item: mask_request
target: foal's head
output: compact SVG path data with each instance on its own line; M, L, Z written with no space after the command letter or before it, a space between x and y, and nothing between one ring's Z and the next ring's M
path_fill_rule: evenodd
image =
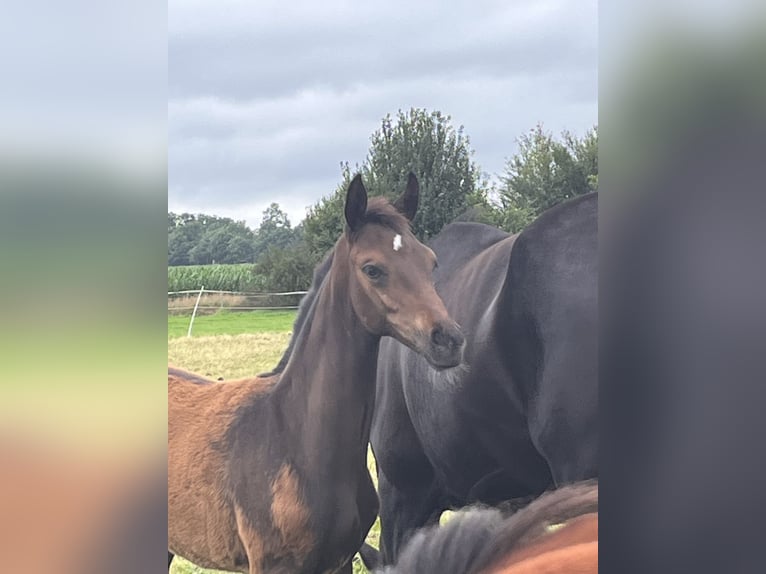
M436 265L436 256L432 250L418 241L410 229L410 222L417 212L419 187L416 177L410 174L406 190L393 205L381 198L368 199L360 174L353 179L348 189L345 206L346 236L349 248L350 291L353 308L362 323L371 333L391 336L424 356L430 364L439 369L457 366L462 360L464 338L456 324L449 316L433 285L432 272Z

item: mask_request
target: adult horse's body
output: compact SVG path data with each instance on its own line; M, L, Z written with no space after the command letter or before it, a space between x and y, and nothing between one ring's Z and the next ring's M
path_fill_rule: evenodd
M299 573L351 572L351 561L377 515L377 497L365 464L375 393L376 360L381 337L388 334L417 350L437 369L453 367L462 361L463 337L447 313L431 282L435 254L416 240L403 213L411 220L417 207L418 184L413 175L396 209L383 200L372 200L369 206L361 179L357 176L349 187L345 211L347 229L334 248L331 265L292 344L290 357L281 375L217 383L178 369L169 368L168 483L168 528L170 550L202 566L254 574L266 572Z
M597 483L586 482L567 486L545 494L509 517L496 509L483 507L464 509L454 515L446 525L423 529L408 542L395 566L386 567L380 574L521 574L598 574L598 487Z
M460 223L449 225L431 244L440 262L434 276L436 287L452 317L460 324L467 341L465 366L438 373L396 341L383 341L378 362L376 409L370 438L379 474L382 558L392 564L402 546L414 530L436 520L443 510L476 501L490 503L537 495L552 486L597 477L597 193L573 199L550 209L515 238L481 224Z

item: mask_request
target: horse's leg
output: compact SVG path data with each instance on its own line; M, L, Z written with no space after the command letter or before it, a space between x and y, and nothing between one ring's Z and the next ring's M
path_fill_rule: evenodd
M359 515L359 525L365 536L368 534L378 515L379 507L379 497L369 473L365 473L360 485L357 497L357 504ZM363 541L361 546L358 551L363 563L368 570L372 571L376 569L380 566L380 554L378 550Z
M381 555L380 551L365 542L358 552L363 564L369 571L373 571L382 566Z
M381 528L380 548L383 564L393 564L404 546L417 529L437 522L441 513L445 509L443 502L444 498L440 490L435 487L434 481L419 485L413 484L405 490L401 490L390 483L383 473L378 472L378 486L381 502L380 510Z
M444 503L442 489L438 488L434 469L421 444L420 437L411 419L404 393L402 377L410 376L397 357L403 347L397 343L386 342L385 337L381 344L376 393L376 406L371 429L370 442L375 459L378 476L379 514L381 521L380 556L383 565L392 565L414 530L438 519Z
M174 557L174 553L173 555L169 550L168 552L168 570L170 570L170 567Z

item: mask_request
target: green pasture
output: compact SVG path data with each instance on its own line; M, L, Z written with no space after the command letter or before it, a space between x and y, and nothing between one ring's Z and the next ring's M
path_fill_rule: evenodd
M197 315L194 320L192 331L192 336L231 335L254 333L285 333L291 331L296 314L296 310L272 310L230 311L225 309L210 315ZM172 338L186 336L188 330L191 314L182 315L168 314L168 337Z

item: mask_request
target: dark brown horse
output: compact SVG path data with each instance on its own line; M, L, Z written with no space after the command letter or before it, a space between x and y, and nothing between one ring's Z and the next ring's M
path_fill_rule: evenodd
M434 290L431 275L437 261L433 252L414 237L409 226L418 204L418 182L411 174L405 193L393 206L383 199L368 200L360 175L350 183L345 203L346 230L335 246L329 275L320 287L282 375L258 377L219 383L169 367L168 484L169 550L201 566L253 574L351 572L351 558L360 547L378 512L378 499L365 463L374 401L378 347L382 336L390 335L421 354L438 370L460 365L465 340Z
M457 513L445 526L422 529L412 537L405 547L396 565L382 570L382 574L598 574L598 485L594 482L583 482L546 493L526 507L510 516L505 516L499 509L483 507L465 509Z

